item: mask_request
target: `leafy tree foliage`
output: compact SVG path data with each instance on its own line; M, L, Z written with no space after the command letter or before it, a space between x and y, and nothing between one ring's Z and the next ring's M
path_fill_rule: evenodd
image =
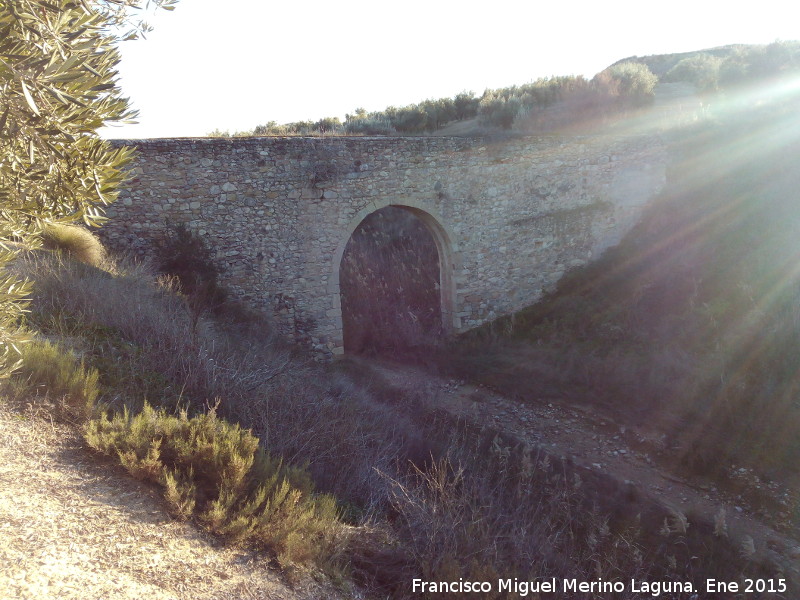
M655 86L658 82L658 78L654 75L646 65L636 62L624 62L611 67L607 70L611 78L616 81L619 95L626 99L626 103L633 105L644 105L653 101Z
M623 63L611 67L596 75L591 81L581 76L566 76L542 78L528 84L486 91L481 99L478 114L482 123L509 129L532 131L545 131L549 129L578 124L605 114L616 113L647 104L654 98L654 87L658 80L644 64Z
M719 87L720 69L723 63L722 58L705 53L700 53L683 59L664 76L664 82L679 81L684 81L692 83L698 93L707 93L717 91Z
M453 121L468 119L477 116L480 99L472 92L463 91L453 98L430 99L402 107L391 106L382 111L369 112L363 108L356 108L353 114L347 114L343 123L336 117L330 117L314 121L303 121L279 124L274 121L256 127L251 131L231 132L216 130L209 133L209 137L235 137L255 135L320 135L329 134L384 135L433 132Z
M544 78L522 85L486 90L478 97L471 91L464 91L451 98L431 99L401 107L391 106L381 111L370 112L359 107L342 122L335 118L280 124L273 121L249 131L230 133L217 130L208 134L215 137L228 137L258 135L375 135L420 134L437 131L451 122L479 118L481 124L531 133L573 128L592 122L602 123L623 116L631 110L648 105L654 100L656 84L661 76L665 82L686 81L693 83L699 93L706 94L740 85L754 84L770 78L782 77L800 70L800 42L777 42L764 46L734 45L700 52L634 57L618 62L589 79L582 76L556 76Z
M108 123L129 121L134 115L116 83L119 54L115 44L123 37L130 39L148 28L143 22L135 22L142 0L0 0L0 246L0 369L0 375L6 375L15 367L16 343L23 338L17 326L28 288L5 270L19 243L34 245L44 223L81 221L94 226L102 221L102 206L114 200L124 177L122 169L133 156L128 148L114 148L97 136L97 129ZM157 0L148 3L170 9L175 0ZM119 33L125 25L131 28L126 34Z
M232 137L254 135L371 135L422 134L436 131L455 121L461 121L478 117L481 124L506 129L530 129L530 123L542 120L540 113L550 107L560 105L559 121L575 122L599 112L622 111L649 103L654 98L654 87L658 80L645 64L626 62L610 67L590 81L582 76L557 76L544 78L519 86L485 90L480 97L471 91L464 91L451 98L428 99L418 103L400 107L390 106L381 111L368 112L365 108L358 108L351 114L347 114L343 123L336 118L290 123L280 125L273 121L249 131L230 133L217 130L208 134L213 137ZM552 114L548 114L546 120L552 122Z
M740 86L758 84L770 79L787 77L800 71L800 41L777 41L767 45L741 45L711 50L700 53L693 53L677 62L664 76L664 81L684 81L694 84L698 92L703 94L720 91L730 91ZM724 49L724 54L713 54Z

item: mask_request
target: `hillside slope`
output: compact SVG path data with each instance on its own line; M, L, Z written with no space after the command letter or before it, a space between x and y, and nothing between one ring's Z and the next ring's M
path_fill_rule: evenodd
M749 558L752 562L773 565L790 581L793 589L800 585L800 528L793 526L786 504L777 503L778 509L771 513L758 504L759 497L768 494L777 500L786 500L788 493L776 482L766 485L748 470L737 472L738 490L725 489L704 478L675 475L664 463L669 451L658 434L645 426L634 427L616 424L592 406L577 406L557 397L545 397L534 403L520 403L468 382L438 377L419 367L394 362L351 358L357 368L379 378L397 395L423 392L432 407L450 414L453 423L466 423L475 429L500 431L505 438L534 448L554 461L563 461L574 466L588 486L586 492L610 499L616 511L623 512L633 506L640 515L651 513L665 515L684 514L695 532L705 531L706 552L694 568L720 577L723 563L741 558L725 556L726 551L736 554L752 540L754 552ZM632 502L626 508L624 498Z
M752 47L744 44L732 44L730 45L722 46L686 52L654 55L642 56L632 56L621 59L609 66L613 66L627 62L637 62L645 65L657 76L661 78L682 60L691 58L701 55L710 55L724 59Z
M264 556L251 551L222 547L214 537L187 523L175 522L168 514L158 491L90 458L79 436L70 428L13 411L4 401L0 401L0 597L21 600L132 600L146 598L153 600L226 600L241 599L299 600L343 597L336 592L303 579L296 588L290 588L279 574L267 568Z
M798 483L796 466L800 453L797 397L800 348L800 321L797 308L800 291L798 273L800 214L796 191L800 185L795 159L800 150L796 99L783 99L770 109L732 112L720 120L672 136L674 159L666 192L652 205L640 224L623 242L589 267L572 271L543 302L471 335L462 355L462 369L505 392L527 400L552 394L601 407L619 423L649 424L668 438L676 464L721 477L733 464L756 469L761 476Z

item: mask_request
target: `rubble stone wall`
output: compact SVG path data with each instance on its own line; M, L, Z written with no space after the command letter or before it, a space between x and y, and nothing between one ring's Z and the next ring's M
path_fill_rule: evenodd
M110 219L101 232L109 245L147 255L168 225L183 224L201 237L213 252L221 272L221 283L251 306L274 314L283 333L312 344L316 351L328 355L343 352L339 273L341 259L349 237L366 215L387 205L406 207L426 223L439 249L443 316L447 331L464 331L535 302L570 268L587 262L618 241L636 223L644 205L663 188L667 157L663 145L654 137L571 137L539 136L492 142L481 138L416 137L275 137L232 139L165 139L114 142L136 146L139 153L131 182L107 212Z

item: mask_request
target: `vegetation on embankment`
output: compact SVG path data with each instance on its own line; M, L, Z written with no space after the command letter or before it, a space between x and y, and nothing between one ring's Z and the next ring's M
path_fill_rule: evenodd
M16 268L33 279L35 292L27 325L39 334L61 341L62 349L35 360L12 383L30 401L64 407L55 413L82 425L88 445L117 461L135 475L163 487L167 508L181 518L191 518L230 541L262 547L285 570L316 563L344 582L351 578L385 595L409 597L412 577L430 580L555 577L621 579L648 577L676 581L774 573L757 555L744 553L715 526L642 500L624 484L579 469L499 432L466 426L436 408L436 399L420 393L403 393L345 364L329 368L309 363L276 340L267 321L210 306L198 315L198 302L186 298L173 280L120 260L90 266L63 255L39 251L18 260ZM47 377L48 366L64 376ZM703 555L702 565L690 557Z
M294 122L280 125L273 121L256 127L252 130L233 133L214 131L209 133L209 137L238 137L274 135L417 135L436 132L449 124L477 118L481 127L491 129L526 131L535 127L542 131L565 126L569 120L583 124L588 120L616 116L651 103L654 96L654 87L658 80L644 64L631 62L612 66L590 79L580 76L558 76L541 78L526 84L486 90L480 96L465 91L451 98L428 99L416 104L369 112L362 108L357 108L353 114L347 114L344 123L337 117L328 117L315 121ZM557 107L558 119L552 114Z
M664 433L681 466L726 480L733 466L752 468L762 477L792 483L797 489L796 465L800 457L800 404L800 278L798 274L800 215L796 200L800 177L794 161L800 149L795 95L761 112L736 113L736 120L704 123L672 140L675 155L664 194L646 211L640 225L617 246L589 266L569 272L542 302L466 335L455 347L457 371L517 398L534 402L543 397L559 397L605 408L618 422L642 424Z
M215 130L208 135L214 137L341 135L415 135L435 133L454 123L474 122L468 131L479 134L507 131L530 134L557 131L584 132L598 124L606 124L622 119L653 102L656 83L686 82L694 86L696 93L715 102L744 88L761 85L766 81L796 74L800 68L800 41L777 41L768 45L733 45L690 52L625 58L590 78L572 75L541 78L524 84L485 90L480 96L471 91L464 91L452 97L429 99L410 105L374 111L358 108L343 121L336 117L280 124L272 121L251 130L232 133Z
M634 488L580 468L494 430L471 427L436 409L436 397L399 392L342 365L323 368L277 340L269 321L230 302L198 242L180 230L162 243L161 273L108 256L74 229L49 232L48 248L16 258L15 268L35 284L26 326L41 340L26 347L24 365L9 385L12 392L82 427L88 445L164 490L167 507L181 518L190 518L232 542L253 544L285 569L313 563L345 581L349 578L396 597L409 596L412 577L435 581L565 577L578 579L696 581L778 573L776 567L762 562L752 546L738 547L726 536L724 522L709 523L639 498ZM781 99L775 112L705 128L673 141L678 152L668 190L634 233L594 265L573 273L541 304L475 332L448 350L447 365L524 400L558 396L605 407L620 421L646 422L667 432L684 465L719 475L733 463L751 465L764 476L788 478L798 458L798 315L797 238L800 222L792 195L798 183L793 161L798 152L796 99ZM366 278L371 246L391 246L380 226L356 234L351 266L354 280ZM429 272L421 303L398 306L425 324L437 281ZM353 318L382 319L387 310L374 310L356 293L347 299ZM374 349L415 349L414 327L408 327L401 342L370 342ZM400 257L410 248L432 253L414 240L406 239L394 249ZM388 291L414 281L413 266Z

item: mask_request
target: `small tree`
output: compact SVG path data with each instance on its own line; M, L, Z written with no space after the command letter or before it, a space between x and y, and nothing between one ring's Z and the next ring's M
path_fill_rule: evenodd
M454 99L455 120L464 120L476 116L480 100L476 98L474 92L470 91L462 91Z
M107 123L129 121L134 115L116 83L119 54L116 46L121 38L129 39L148 28L143 22L135 23L132 17L141 6L141 0L0 0L0 247L0 376L7 376L16 364L16 343L23 338L17 324L29 288L5 270L20 242L34 246L43 223L81 221L94 226L102 221L102 207L116 198L118 188L125 178L123 169L133 155L129 148L114 148L95 133ZM176 0L153 0L148 3L170 9ZM120 35L125 24L133 29Z
M719 89L720 79L720 69L724 59L705 53L701 53L694 56L683 59L674 66L664 77L664 81L685 81L693 84L697 93L704 94L715 92Z
M645 64L632 61L628 61L610 67L600 74L606 73L609 79L613 82L621 103L630 106L642 106L654 101L655 87L659 80Z

